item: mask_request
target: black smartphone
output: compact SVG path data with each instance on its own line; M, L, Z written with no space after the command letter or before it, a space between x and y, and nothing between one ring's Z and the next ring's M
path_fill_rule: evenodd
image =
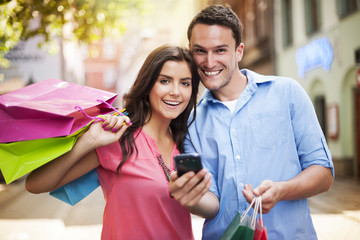
M203 167L202 166L200 155L196 153L184 153L182 154L176 155L174 158L175 162L175 166L177 171L178 177L182 176L185 173L189 171L193 171L196 173L200 171Z

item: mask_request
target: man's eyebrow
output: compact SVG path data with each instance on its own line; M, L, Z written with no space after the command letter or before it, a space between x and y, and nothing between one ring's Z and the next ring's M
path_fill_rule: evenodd
M195 44L191 47L201 48L205 48L197 44Z
M212 49L226 48L230 47L226 44L223 44L221 45L216 46ZM194 48L198 48L205 49L203 46L196 44L193 45Z

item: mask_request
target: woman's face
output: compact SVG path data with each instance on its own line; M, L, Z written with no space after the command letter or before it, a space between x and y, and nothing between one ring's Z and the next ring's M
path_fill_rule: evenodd
M192 77L190 69L188 63L184 61L174 61L170 60L165 62L155 83L152 89L151 89L149 97L152 110L152 118L155 118L161 121L167 120L171 121L173 119L177 118L185 109L189 103L191 97L192 91Z

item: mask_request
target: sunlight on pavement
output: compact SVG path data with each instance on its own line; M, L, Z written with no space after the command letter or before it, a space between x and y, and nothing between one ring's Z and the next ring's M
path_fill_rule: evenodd
M100 240L101 238L101 234L102 226L103 225L99 224L97 225L77 226L72 226L66 227L65 232L63 239L64 240Z
M355 239L359 239L360 233L359 222L346 216L342 214L332 214L326 213L328 214L312 214L313 223L318 236L318 240L326 240Z
M65 229L65 225L61 220L55 219L30 219L14 220L10 220L0 219L0 230L1 228L0 237L1 240L63 240L62 237Z

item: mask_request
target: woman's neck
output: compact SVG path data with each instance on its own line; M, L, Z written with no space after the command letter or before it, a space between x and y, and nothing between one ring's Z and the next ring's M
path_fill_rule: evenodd
M151 119L143 126L142 130L152 138L156 141L156 143L158 150L162 156L163 159L166 165L166 166L171 167L171 156L174 145L174 141L172 137L171 131L169 127L170 121L168 125L163 121L155 121L155 119Z
M168 123L152 118L141 128L150 136L158 142L161 142L162 139L171 138L172 138L170 128L169 129L170 122Z

